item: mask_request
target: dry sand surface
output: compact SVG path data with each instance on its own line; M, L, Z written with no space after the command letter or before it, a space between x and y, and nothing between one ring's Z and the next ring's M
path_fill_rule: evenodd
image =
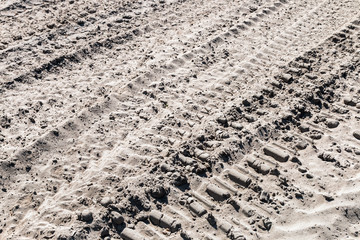
M360 0L141 0L137 1L89 0L1 0L0 5L0 239L124 239L129 240L156 239L249 239L360 239Z

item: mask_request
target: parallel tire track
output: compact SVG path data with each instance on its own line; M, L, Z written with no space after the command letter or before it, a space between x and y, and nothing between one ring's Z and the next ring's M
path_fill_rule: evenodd
M345 94L336 92L334 86L346 76L350 76L357 71L355 48L358 35L358 21L354 21L326 41L276 72L268 74L272 81L260 80L265 83L261 89L250 88L253 94L245 99L241 95L245 91L233 92L225 81L206 91L185 97L175 86L188 87L181 82L171 85L171 81L159 83L155 73L145 74L120 90L119 94L113 93L45 134L31 145L18 152L13 159L1 163L3 180L17 181L19 175L37 179L32 173L40 174L39 179L46 177L49 181L26 186L23 181L18 188L9 188L10 201L20 199L12 209L6 234L37 236L35 232L27 232L22 226L36 219L32 229L41 229L42 224L50 224L40 237L71 236L76 237L105 235L118 233L123 239L166 239L180 237L184 239L221 238L240 239L266 238L283 234L280 227L282 213L295 209L298 202L323 194L325 201L332 201L330 193L320 192L297 184L295 176L302 175L310 180L315 176L303 159L314 153L310 151L298 151L305 146L304 141L315 146L320 151L327 142L321 143L324 133L338 135L345 130L342 126L329 131L339 120L331 120L326 109L349 115L347 119L343 119L345 129L349 119L356 119L358 99L354 97L343 101L345 105L337 103L333 106L335 97ZM352 146L346 154L350 165L322 152L314 152L326 165L333 164L335 173L338 168L345 169L355 164L358 144L356 137L350 135L346 143ZM337 57L346 63L333 70L334 74L327 82L315 74L329 63L321 60L326 56L331 59L333 51L338 48L343 50ZM66 223L70 217L70 221L77 221L71 213L75 210L90 209L96 219L90 226L91 231L79 224L73 232ZM253 62L249 59L248 72L241 71L241 76L253 83L254 70L265 70L268 63ZM179 61L172 62L183 66L159 70L165 77L181 73L188 66ZM224 38L216 37L199 52L207 57L208 47L216 49ZM226 65L221 62L211 67L202 68L206 74ZM123 214L127 223L115 223L114 212ZM48 188L51 193L41 196L33 193L34 189ZM281 56L281 48L275 47L274 60ZM316 122L308 129L301 125L311 120ZM289 110L277 109L282 102L286 102ZM85 211L76 213L80 220L85 220ZM175 98L179 99L178 105L168 105ZM194 86L200 90L202 82L195 82ZM22 196L16 196L19 188L23 188ZM292 91L301 86L304 92ZM82 153L75 154L77 149L87 150ZM143 87L153 81L148 90ZM64 225L61 229L55 230L58 224ZM35 204L27 208L29 201ZM315 89L317 96L310 95ZM185 71L184 77L191 76ZM300 139L301 144L293 144ZM188 61L193 58L187 54ZM295 96L291 100L289 94Z

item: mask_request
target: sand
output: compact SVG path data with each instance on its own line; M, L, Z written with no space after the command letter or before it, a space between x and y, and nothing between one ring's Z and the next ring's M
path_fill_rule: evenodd
M201 1L197 0L133 1L23 1L12 0L0 2L0 239L293 239L359 239L360 207L358 199L360 194L360 2L356 0L337 1L293 0L238 0Z

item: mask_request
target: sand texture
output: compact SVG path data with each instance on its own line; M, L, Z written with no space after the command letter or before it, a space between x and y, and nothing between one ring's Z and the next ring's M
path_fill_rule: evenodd
M230 239L237 240L251 239L303 240L360 239L360 0L142 0L138 1L52 0L2 0L0 4L0 240L55 239L62 240L85 239L166 240Z

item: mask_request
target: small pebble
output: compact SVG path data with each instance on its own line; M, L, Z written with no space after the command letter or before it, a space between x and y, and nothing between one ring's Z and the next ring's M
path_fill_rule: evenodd
M295 193L295 197L298 199L303 199L303 195L300 193Z
M299 150L301 150L305 149L308 145L308 143L304 141L301 141L297 143L296 146Z
M354 130L353 135L356 139L360 140L360 131L355 131Z
M299 125L299 130L303 133L304 132L308 132L310 130L309 127L310 126L302 125L300 127Z
M257 119L253 116L247 114L245 115L244 116L244 117L247 121L251 123L256 121Z
M352 153L352 149L347 147L346 147L343 149L347 152Z
M105 228L102 228L101 233L100 233L102 238L109 236L109 229L107 227L103 227Z
M293 80L292 75L288 74L283 74L281 77L282 80L287 83L291 82Z
M159 185L155 185L151 190L150 192L152 197L156 198L160 198L164 197L167 193L167 191L163 186Z
M228 122L226 118L224 117L218 117L217 120L219 123L227 126L228 124Z
M113 211L111 213L112 222L119 225L123 223L124 222L124 218L123 215L122 217L120 213Z
M231 125L232 127L238 130L244 129L243 128L243 127L241 123L236 122L232 122Z
M306 173L306 177L309 179L312 179L313 177L313 175L312 175L308 173L307 175Z
M322 134L316 131L312 131L310 134L310 138L315 139L313 140L318 140L322 138Z
M316 75L306 74L304 75L311 80L314 80L318 78Z
M244 99L246 100L242 100L244 101L242 102L245 107L249 107L251 104L251 103L248 99Z
M93 219L93 214L92 212L88 210L84 210L81 214L81 220L87 222L91 222Z
M344 98L344 104L351 106L356 106L356 102L355 101L354 102L352 98L348 97Z
M339 126L339 122L335 120L330 120L327 122L327 126L330 128L335 128Z
M106 207L111 204L113 203L110 197L104 197L100 202L101 205L105 207Z
M174 168L168 164L162 164L160 168L162 169L160 170L166 173L167 172L171 172L175 171L175 168Z
M282 84L278 81L277 80L273 80L271 83L271 85L272 85L280 89L282 88Z
M330 196L324 195L325 200L329 202L334 200L334 198Z

